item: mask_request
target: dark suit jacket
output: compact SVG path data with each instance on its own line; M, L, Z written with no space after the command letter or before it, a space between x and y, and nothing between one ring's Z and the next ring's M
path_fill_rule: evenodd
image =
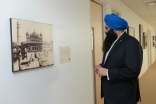
M103 63L105 56L106 53L104 53L103 61L102 60L101 66L108 69L108 75L110 80L107 80L107 76L101 77L101 97L104 97L105 101L109 104L135 104L139 101L140 95L138 79L138 75L139 76L142 64L143 56L143 52L139 42L133 37L129 35L126 32L122 34L116 42L110 52L104 65L104 63Z

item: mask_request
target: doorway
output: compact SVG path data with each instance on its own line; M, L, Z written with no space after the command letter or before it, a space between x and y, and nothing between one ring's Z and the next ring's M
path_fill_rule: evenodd
M147 32L148 42L148 67L152 66L151 65L151 58L152 60L151 55L151 32L148 28Z
M100 4L94 1L90 1L91 17L91 26L93 41L93 47L92 52L93 50L92 54L93 52L93 69L94 67L94 66L100 64L102 62L103 54L102 49L103 39L104 41L103 32L103 6ZM95 88L94 86L95 90L95 104L103 104L104 102L103 98L102 100L101 97L101 80L99 76L97 76L94 72L94 78L95 86L94 84Z

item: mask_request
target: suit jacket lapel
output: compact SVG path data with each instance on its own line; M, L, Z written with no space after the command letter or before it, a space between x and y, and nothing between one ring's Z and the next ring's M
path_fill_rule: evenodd
M117 40L112 48L109 53L105 62L105 65L107 61L111 55L116 49L119 45L120 47L120 45L124 40L123 39L128 35L124 32L121 37L120 36L118 40Z
M103 66L104 64L104 63L106 55L106 51L104 51L102 63Z

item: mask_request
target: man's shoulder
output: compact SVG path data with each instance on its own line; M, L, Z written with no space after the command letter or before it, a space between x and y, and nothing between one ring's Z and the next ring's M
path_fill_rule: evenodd
M139 41L134 37L129 35L128 37L127 35L126 42L126 46L127 48L134 47L138 47L139 46L142 50L142 47Z
M140 43L135 37L128 35L126 39L127 42L132 42L139 43L140 45Z

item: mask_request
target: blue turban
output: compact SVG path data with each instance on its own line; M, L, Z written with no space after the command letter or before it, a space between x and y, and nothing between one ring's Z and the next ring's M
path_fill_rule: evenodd
M115 14L106 14L105 18L104 19L105 22L108 27L114 30L124 30L128 28L128 24L127 21L120 17Z

